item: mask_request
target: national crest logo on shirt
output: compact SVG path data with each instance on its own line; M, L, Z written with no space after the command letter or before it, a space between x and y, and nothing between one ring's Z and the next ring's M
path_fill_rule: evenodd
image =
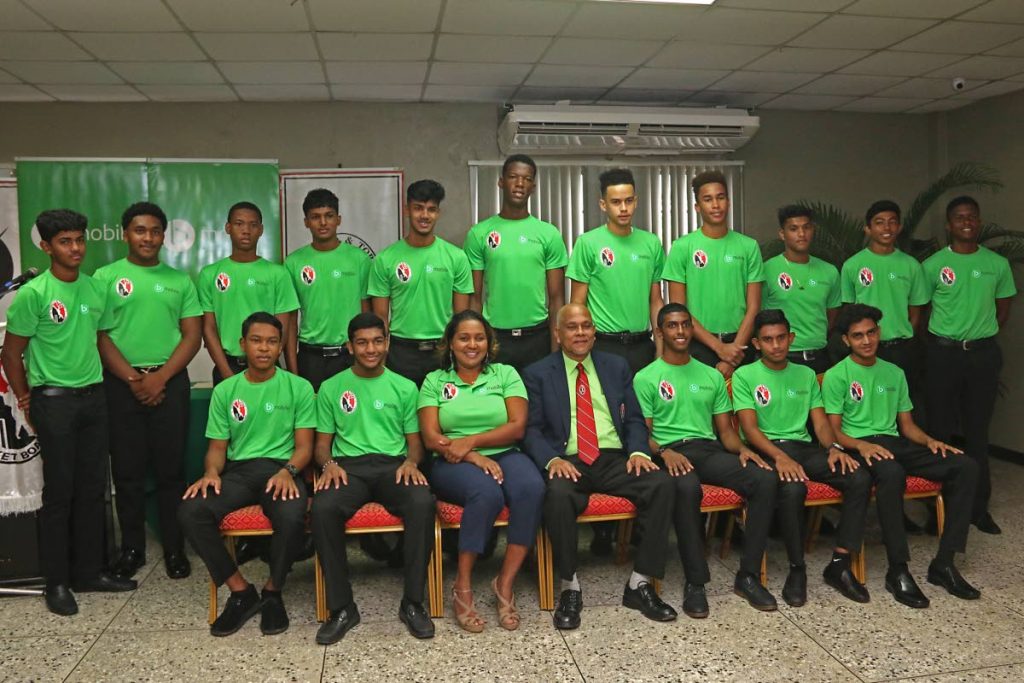
M760 383L755 389L754 396L756 402L763 407L768 406L771 400L771 393L768 387Z
M870 269L866 267L864 267L859 270L858 274L858 278L861 284L866 287L871 285L874 279L874 275Z
M412 275L412 271L410 266L405 262L401 262L396 266L395 273L396 277L400 282L405 283L410 282Z
M675 390L672 384L666 380L662 380L659 384L658 388L660 397L666 401L672 401L675 397Z
M133 290L133 284L131 280L127 278L120 278L116 285L116 291L119 296L123 298L130 296Z
M221 272L216 276L215 283L216 288L220 291L224 292L228 290L231 284L231 278L225 273Z
M779 274L778 279L777 279L779 287L783 290L787 291L791 289L793 285L793 278L787 273L783 272Z
M240 399L234 399L231 405L231 416L236 422L241 423L246 420L248 410L245 402Z
M311 265L307 265L302 267L300 272L300 276L304 284L308 286L313 284L316 278L316 271Z
M51 302L49 309L49 314L52 321L57 324L63 324L67 318L67 310L65 305L59 300L55 300Z
M493 250L499 247L501 243L501 235L496 231L492 231L487 235L486 242L488 247Z
M602 264L606 267L610 267L614 265L615 259L615 255L612 249L608 247L603 247L600 252L600 259Z
M442 396L444 400L449 401L454 399L458 394L458 387L454 384L449 382L444 384L442 388Z
M708 263L708 256L705 251L699 249L693 252L692 259L694 264L697 268L702 269L706 267Z
M864 396L864 390L862 385L858 381L853 381L850 385L849 390L850 396L854 401L859 403L863 400Z
M951 286L955 283L956 279L956 274L954 270L947 266L941 269L940 274L940 278L943 284L947 286Z
M347 414L352 414L357 408L357 397L352 391L344 391L340 398L340 409Z

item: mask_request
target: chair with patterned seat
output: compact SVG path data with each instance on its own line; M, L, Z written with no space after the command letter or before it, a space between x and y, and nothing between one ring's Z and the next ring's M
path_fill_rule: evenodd
M235 559L235 543L237 538L253 536L270 536L273 532L270 519L265 515L260 505L256 504L235 510L224 517L219 526L220 532L231 557ZM211 626L217 617L218 599L218 587L210 577L209 584L209 606L208 621ZM306 523L308 531L308 510Z
M439 617L443 615L443 566L442 531L449 529L460 529L464 508L456 504L437 500L437 521L435 525L435 535L434 546L428 575L432 583L430 587L431 601L431 616ZM506 505L500 512L494 523L494 527L501 527L508 526L509 516L509 510Z

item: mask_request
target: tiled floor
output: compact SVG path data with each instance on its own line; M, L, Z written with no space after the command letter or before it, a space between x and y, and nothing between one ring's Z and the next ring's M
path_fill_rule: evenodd
M767 614L756 612L730 593L736 554L723 561L712 555L711 617L657 625L618 605L628 569L582 552L581 578L586 605L579 631L555 632L548 613L538 611L534 573L525 573L518 584L523 626L515 634L498 629L487 585L498 564L492 558L477 572L478 605L489 623L483 635L464 634L448 619L436 620L437 638L424 642L413 640L396 618L401 574L372 562L352 546L355 591L363 622L340 643L326 648L314 645L313 573L310 561L297 565L284 594L293 625L285 635L262 637L256 619L231 638L210 638L206 624L207 583L200 565L191 579L171 582L153 561L141 572L141 588L133 594L79 596L80 614L68 619L50 615L39 598L0 598L0 681L374 681L378 680L671 681L911 681L1024 681L1024 586L1018 569L1024 564L1024 496L1024 468L996 461L993 474L997 490L992 510L1005 531L1000 537L971 534L968 555L959 561L964 574L984 592L981 601L963 602L924 582L924 573L936 539L911 536L914 572L933 604L929 610L915 611L896 604L883 589L884 559L876 523L872 522L868 542L870 604L859 605L844 600L820 582L819 571L829 555L827 536L807 559L811 573L808 605ZM681 599L681 574L674 546L663 594L676 608ZM782 545L773 539L770 548L770 588L778 595L785 572ZM244 568L254 582L265 580L265 566L255 561ZM450 585L453 568L446 563L446 585ZM912 514L921 518L924 509L915 505Z

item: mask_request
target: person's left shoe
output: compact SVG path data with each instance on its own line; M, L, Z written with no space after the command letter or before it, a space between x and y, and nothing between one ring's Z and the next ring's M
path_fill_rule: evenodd
M916 609L929 608L930 601L919 588L909 571L904 569L897 571L888 571L885 577L885 587L893 596L900 603Z
M86 592L125 592L135 590L138 586L137 581L118 577L108 572L100 572L95 578L75 581L72 584L72 590L77 593Z
M972 523L978 530L986 534L997 535L1001 534L1001 529L997 523L995 522L990 513L986 512L981 516L973 520Z
M182 579L188 577L191 572L191 565L184 552L178 551L165 554L164 561L167 576L172 579Z
M144 551L128 547L124 547L121 552L120 555L110 571L115 576L122 579L131 579L138 570L144 566L146 562Z
M966 581L953 564L938 564L933 560L928 567L927 582L942 587L953 596L966 600L975 600L980 598L981 593Z
M628 608L640 611L646 617L654 621L663 622L671 621L677 619L677 613L673 608L660 599L652 585L647 582L641 582L636 589L630 589L627 583L622 600L622 605Z
M265 635L277 635L287 630L289 626L289 620L280 591L270 591L264 588L261 597L261 613L260 630Z
M859 603L866 603L870 602L870 596L865 586L856 579L848 562L842 563L830 562L823 571L824 582L836 590L846 598Z
M435 628L433 623L422 604L408 600L403 598L400 604L399 615L401 622L405 624L411 635L418 639L426 639L433 638L435 634Z
M803 567L791 567L786 579L782 592L782 597L787 604L792 607L801 607L806 603L807 595L807 580L806 569Z
M696 619L702 619L707 617L709 613L709 608L704 585L700 584L692 584L687 582L684 587L684 596L682 606L682 610L688 617Z

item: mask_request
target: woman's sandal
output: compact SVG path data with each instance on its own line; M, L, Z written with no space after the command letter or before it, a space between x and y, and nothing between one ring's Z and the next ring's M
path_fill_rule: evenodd
M472 594L472 589L461 590L453 587L452 591L453 605L453 610L456 621L462 629L472 633L481 633L484 629L485 623L477 613L472 602L465 602L459 596L459 594Z
M520 616L515 605L515 596L513 592L511 600L507 600L498 592L497 583L497 576L492 581L491 587L498 601L496 606L498 615L499 625L503 628L510 631L516 630L520 624Z

